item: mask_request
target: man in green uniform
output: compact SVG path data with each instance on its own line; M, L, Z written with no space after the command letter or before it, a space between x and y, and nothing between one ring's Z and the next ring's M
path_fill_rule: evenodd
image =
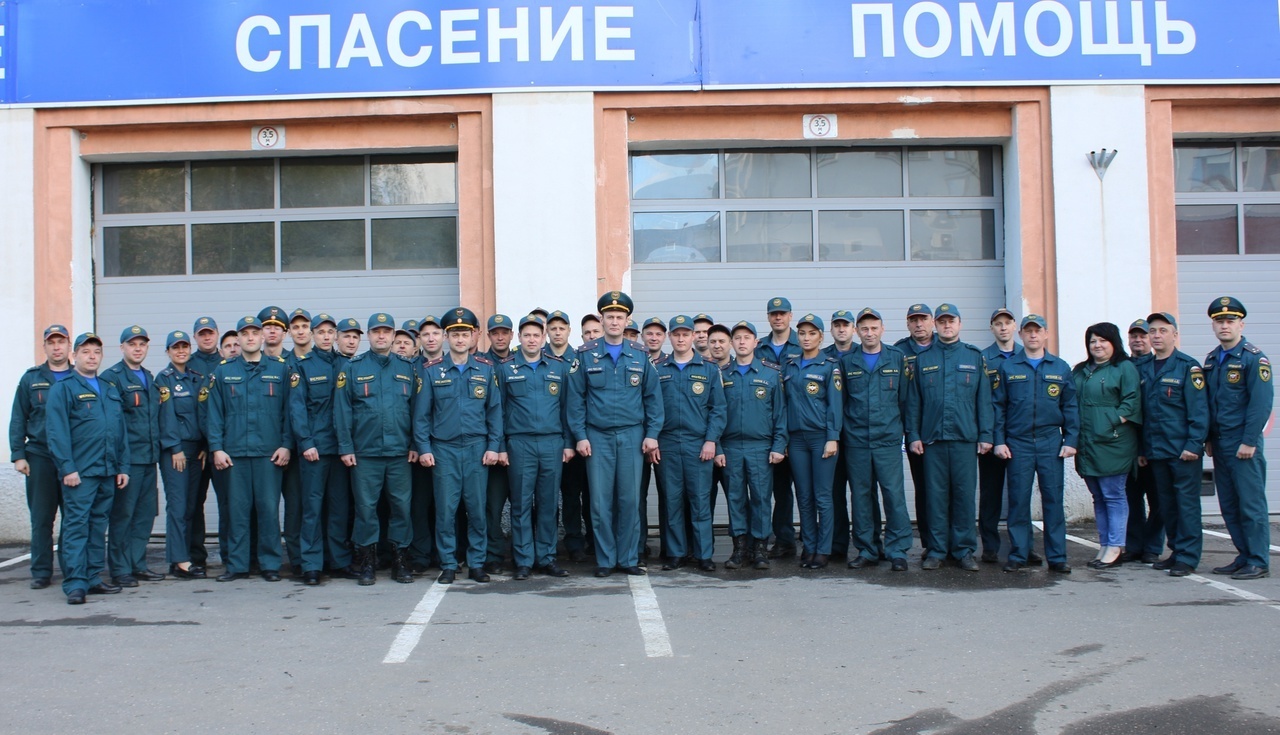
M639 509L641 528L640 553L642 560L651 553L648 543L648 527L649 488L652 480L656 486L658 504L659 552L662 558L669 558L667 523L667 501L661 473L655 473L653 463L646 457L642 472ZM641 340L644 345L650 361L655 366L669 354L662 349L667 341L667 326L661 317L654 316L644 321L641 333Z
M721 440L727 489L730 532L734 540L733 552L724 566L734 570L751 560L758 571L770 568L767 545L771 530L771 499L774 474L771 466L784 461L787 444L786 413L779 366L762 360L755 353L758 339L755 325L741 320L732 329L732 341L735 360L721 370L722 382L726 404L726 424Z
M571 364L558 357L543 352L544 326L539 317L531 314L519 322L519 349L495 369L502 394L505 454L510 476L511 500L511 528L516 580L526 580L534 569L559 578L569 574L556 564L557 525L557 499L563 466L575 455L564 421L565 389Z
M991 452L978 458L979 494L978 526L982 552L981 561L988 563L997 563L999 559L1000 540L999 523L1005 507L1007 466L1008 461ZM995 341L983 350L987 373L995 389L999 366L1020 352L1021 348L1016 340L1018 328L1013 312L1004 307L994 310L989 325ZM1040 562L1040 557L1033 555L1026 562L1034 565Z
M486 550L487 556L484 567L487 573L498 574L503 573L508 540L502 529L502 518L510 496L508 469L503 461L489 468L486 489L486 522L488 538ZM490 346L489 350L480 354L495 366L512 356L513 323L509 315L495 314L488 318L486 331Z
M832 504L833 532L831 554L832 559L848 558L851 535L850 503L848 493L849 480L844 460L840 459L836 464L832 488ZM853 349L856 334L853 311L843 309L833 312L830 323L831 332L833 343L823 348L824 353L838 361ZM879 515L877 503L877 520Z
M130 449L131 466L127 472L131 479L127 486L118 490L113 500L108 541L108 558L113 581L123 587L138 587L139 580L154 581L163 580L165 575L148 570L146 548L158 509L157 465L160 447L159 424L160 394L151 372L143 366L149 347L149 336L140 325L126 327L121 336L122 360L103 372L100 379L113 385L121 395Z
M1156 486L1151 465L1139 463L1127 477L1125 490L1128 507L1125 551L1121 560L1153 564L1160 561L1160 554L1165 543L1165 524L1161 510L1159 493ZM1127 337L1131 360L1140 373L1154 358L1147 319L1139 318L1130 324Z
M263 351L263 331L256 317L246 315L237 324L241 355L218 366L210 380L206 395L200 398L208 403L208 440L215 468L227 471L228 501L228 556L225 560L225 572L216 579L222 583L248 578L250 566L250 517L257 518L257 552L262 578L270 582L279 581L282 560L279 509L283 468L287 465L294 442L287 413L289 378L284 358L267 356Z
M911 453L923 456L929 524L922 569L935 571L949 554L965 571L977 571L976 504L977 456L991 451L993 436L993 411L991 388L980 349L960 341L961 319L957 306L944 303L937 308L933 316L939 337L928 350L918 353L907 403L907 438Z
M1263 449L1263 433L1271 412L1274 396L1271 365L1267 357L1244 337L1246 307L1234 297L1224 296L1214 301L1207 310L1220 345L1206 357L1204 368L1208 393L1210 417L1207 447L1214 460L1214 477L1224 521L1238 554L1230 564L1213 569L1214 574L1229 574L1235 580L1251 580L1269 576L1270 528L1265 490L1266 464Z
M617 568L632 576L646 574L639 564L640 521L638 511L643 455L654 455L664 415L657 374L642 345L624 340L623 331L634 306L630 297L621 291L610 291L597 300L605 335L584 344L578 351L578 364L571 371L569 383L570 398L567 410L568 424L579 454L586 458L597 559L596 577L609 577Z
M1143 395L1142 453L1137 462L1150 470L1159 500L1160 515L1171 551L1167 558L1155 561L1152 567L1178 577L1191 575L1199 564L1202 550L1202 531L1200 494L1204 448L1209 426L1209 408L1204 371L1195 359L1177 349L1178 333L1177 321L1170 313L1152 313L1146 320L1154 358L1138 365Z
M99 378L97 371L102 359L102 342L94 333L83 333L74 342L75 374L56 383L49 392L46 414L46 434L50 453L61 481L61 530L59 544L59 562L63 575L62 587L69 605L84 604L86 594L112 594L121 592L120 586L104 580L106 536L113 494L129 485L129 443L123 415L122 398L114 386Z
M878 565L880 558L878 500L884 504L885 529L883 543L884 553L889 557L893 571L907 571L907 556L912 544L912 532L906 504L900 442L904 434L903 415L908 394L909 369L905 354L898 348L883 344L883 321L878 311L865 307L857 315L855 324L860 343L840 358L840 367L845 379L842 432L842 460L849 481L852 510L852 543L858 554L848 561L848 568L857 569ZM876 491L877 483L880 489L879 500Z
M387 536L392 556L392 580L401 583L412 583L413 579L408 548L412 541L410 463L418 460L412 445L412 418L419 384L413 362L391 352L395 329L394 319L388 313L375 313L369 318L367 327L370 349L347 362L337 373L333 412L338 451L342 463L350 469L355 518L352 536L361 587L376 583L377 553L380 531L377 507L384 496L389 508Z
M906 318L908 335L893 344L905 354L908 367L915 374L915 362L918 355L931 347L936 338L932 311L926 304L918 303L909 307ZM914 506L916 523L922 547L927 552L927 545L925 541L929 536L929 516L925 478L925 466L923 456L907 451L907 457L913 484Z
M15 393L9 426L11 460L16 471L24 476L31 529L31 589L44 589L50 586L53 569L53 526L58 513L61 488L60 476L49 451L46 430L46 410L49 394L55 384L71 376L73 372L70 362L70 336L66 327L54 324L45 330L43 344L47 361L27 370L20 380Z
M481 584L491 580L483 568L487 553L487 536L485 506L488 467L498 464L503 427L502 403L494 367L486 356L469 354L479 322L471 310L458 306L442 317L449 347L443 359L426 365L422 391L414 414L414 439L422 466L435 468L433 477L436 511L436 546L442 570L438 580L441 585L455 582L458 565L456 517L460 503L465 506L468 522L468 577Z
M206 522L204 510L211 484L215 484L215 497L220 493L215 483L220 481L221 473L215 471L209 456L205 439L204 412L198 411L201 435L201 451L205 452L206 460L202 464L198 492L191 510L191 520L187 534L190 546L190 562L205 568L208 556L205 546ZM191 333L194 337L189 365L191 371L199 374L203 381L207 381L223 358L219 350L219 331L215 320L208 316L201 316L194 321ZM220 550L225 551L225 534L219 534ZM221 515L222 501L217 501Z
M774 545L770 551L770 558L781 558L794 555L796 550L795 513L795 503L790 462L787 458L773 465L773 492L774 504L772 522ZM758 344L756 354L760 359L781 366L792 357L799 357L802 353L796 331L790 327L793 316L790 301L784 297L774 297L767 302L766 307L770 330L769 337Z

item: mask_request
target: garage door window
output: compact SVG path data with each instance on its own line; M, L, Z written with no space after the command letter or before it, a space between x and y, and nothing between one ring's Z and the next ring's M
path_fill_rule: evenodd
M991 261L1000 257L999 149L988 147L938 148L871 148L821 148L737 151L733 150L636 153L631 156L631 186L634 257L635 263L797 263L871 261Z
M433 154L405 156L358 156L117 164L102 164L95 169L95 230L98 234L99 275L103 277L156 277L457 268L457 217L456 156Z
M1175 146L1175 178L1177 251L1179 255L1280 255L1280 143L1241 142L1237 143L1208 143L1186 143Z

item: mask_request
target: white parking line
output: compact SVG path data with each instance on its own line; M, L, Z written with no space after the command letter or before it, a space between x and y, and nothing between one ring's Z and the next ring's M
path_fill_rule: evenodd
M0 563L0 569L19 564L30 559L31 555L28 553Z
M640 629L644 640L646 657L673 657L673 652L668 634L656 596L647 576L629 576L628 580Z
M1202 529L1203 534L1209 535L1230 540L1230 535L1226 533L1206 529ZM1280 553L1280 546L1274 545L1270 545L1269 548L1272 553Z
M418 643L434 613L450 586L433 583L401 628L383 661L384 664L403 663L408 659Z

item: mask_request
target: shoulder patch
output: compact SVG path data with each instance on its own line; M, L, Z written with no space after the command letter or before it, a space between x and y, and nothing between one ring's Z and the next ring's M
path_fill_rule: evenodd
M761 360L761 364L766 367L776 370L781 370L781 365L777 363L765 360Z
M301 375L297 372L293 372L290 377L290 384L291 388L296 388L300 386L301 380Z
M443 362L443 356L433 360L429 360L424 362L424 367L430 367Z
M516 355L517 354L513 352L506 357L500 360L500 364L505 364L514 360Z
M472 357L477 362L487 365L492 366L493 362L489 358L484 356L480 354L477 354Z
M544 359L559 362L565 362L564 358L549 352L544 352L541 359Z
M228 364L229 360L227 359L222 359L219 364L222 365Z
M340 389L345 387L347 383L347 379L345 370L343 371L339 371L337 375L336 387Z
M201 388L198 394L198 402L204 402L207 400L209 393L209 387L206 386Z
M1261 350L1255 346L1251 343L1246 341L1244 344L1244 349L1249 352L1253 354L1261 354Z

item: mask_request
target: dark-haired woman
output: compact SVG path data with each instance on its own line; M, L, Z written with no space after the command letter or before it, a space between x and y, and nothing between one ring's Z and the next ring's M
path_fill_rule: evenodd
M1091 567L1101 569L1120 565L1125 543L1128 508L1125 490L1126 479L1135 464L1138 453L1142 418L1139 374L1125 351L1118 326L1104 322L1089 327L1084 335L1089 357L1073 369L1081 416L1080 444L1076 460L1077 471L1085 481L1093 497L1100 549Z

